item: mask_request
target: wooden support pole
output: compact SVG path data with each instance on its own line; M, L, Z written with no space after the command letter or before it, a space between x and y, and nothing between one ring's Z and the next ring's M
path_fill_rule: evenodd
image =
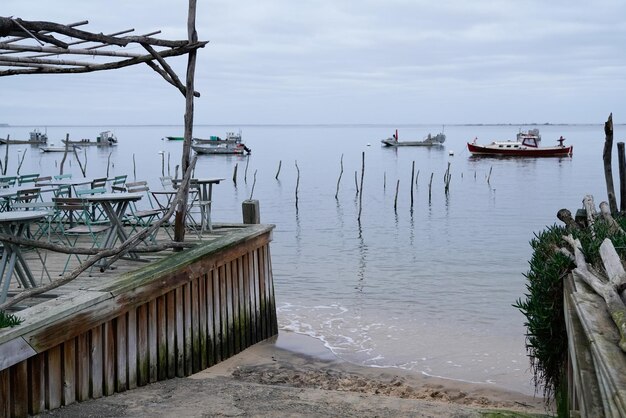
M298 208L298 191L300 179L300 172L296 159L295 164L295 165L297 172L297 178L295 192L295 201L296 211Z
M400 180L398 179L396 184L396 188L394 202L394 211L397 211L397 204L399 188L399 184Z
M603 158L605 175L605 179L607 190L607 195L611 212L612 213L617 213L617 204L615 194L612 172L612 160L613 131L612 112L609 116L607 121L604 126L605 134L605 142L603 152Z
M237 182L237 177L238 163L236 163L233 171L233 175L232 180L233 178L233 182L236 186Z
M626 160L625 147L624 142L617 142L618 156L619 177L620 181L620 211L625 213L626 209Z

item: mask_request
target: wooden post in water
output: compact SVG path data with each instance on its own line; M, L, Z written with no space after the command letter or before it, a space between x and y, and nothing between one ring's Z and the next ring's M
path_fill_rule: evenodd
M110 163L112 152L109 152L107 160L107 169L106 174L107 178L109 177Z
M493 166L491 166L490 169L487 179L487 183L490 184L490 179L492 172Z
M383 191L386 191L386 171L384 172L383 181Z
M365 152L362 152L362 168L361 172L360 189L361 191L359 197L359 210L357 219L360 220L362 210L362 206L363 186L364 175L365 165Z
M359 193L358 176L357 171L355 171L354 174L355 185L356 191L356 195L360 194Z
M134 152L132 156L133 166L133 176L135 182L136 180L136 163L135 156Z
M411 210L413 208L414 200L414 192L413 185L415 177L415 161L413 161L412 164L411 178L410 185L410 206Z
M400 180L398 179L396 184L396 188L394 202L394 211L397 211L397 204L399 188L399 184Z
M69 135L69 133L66 133L65 149L64 152L63 157L60 163L60 170L59 174L62 175L64 174L64 164L66 160L68 151ZM5 167L6 165L6 157L5 159ZM8 151L8 146L7 149Z
M24 158L25 158L26 151L25 149L21 156L16 172L18 176L20 173L21 168L23 163ZM7 147L8 149L8 145L7 143Z
M435 174L431 172L431 174L429 184L429 200L431 199L432 183L433 177L434 175Z
M275 179L278 180L279 174L281 169L282 161L283 160L279 160L279 163L276 175L275 174Z
M344 169L343 168L343 153L342 153L340 161L340 173L338 178L336 190L335 199L338 199L338 195L340 183Z
M236 185L237 183L237 177L238 163L236 163L234 168L233 175L232 179L234 184Z
M248 184L247 183L247 174L249 162L250 155L248 154L246 158L246 164L244 172L244 183Z
M297 172L297 178L295 192L295 201L296 211L298 208L298 192L300 177L300 172L296 159L295 164L295 165Z
M257 170L255 170L253 178L253 184L252 186L249 200L252 200L254 190L256 182L256 178Z
M622 212L626 211L626 161L625 146L624 142L617 142L618 156L618 161L620 184L620 211Z
M607 190L607 194L610 210L612 214L617 213L617 204L615 194L611 163L613 138L613 131L612 112L609 116L607 121L604 126L605 134L605 142L603 152L604 169L605 173L605 179Z

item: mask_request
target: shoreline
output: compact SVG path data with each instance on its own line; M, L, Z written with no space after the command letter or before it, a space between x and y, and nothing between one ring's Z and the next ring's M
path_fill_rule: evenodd
M162 381L111 396L84 402L44 413L39 416L120 416L168 416L195 417L221 415L260 416L381 416L479 417L487 411L512 411L525 416L547 416L543 398L535 397L485 384L477 384L432 377L405 370L362 366L343 361L337 357L316 338L283 330L279 335L258 343L242 352L211 367L188 377Z

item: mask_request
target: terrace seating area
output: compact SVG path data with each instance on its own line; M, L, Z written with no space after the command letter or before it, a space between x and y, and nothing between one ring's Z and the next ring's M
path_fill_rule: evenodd
M32 173L24 175L0 177L0 227L3 235L0 239L0 303L5 302L10 295L25 289L42 285L69 273L92 255L62 251L56 247L88 249L116 249L131 236L159 221L171 206L179 183L175 181L150 187L147 181L127 181L127 174L113 177L85 178L68 175L43 175ZM136 246L123 253L121 258L102 259L81 274L89 276L105 274L110 269L122 270L136 268L138 262L149 262L164 255L146 252L146 247L173 240L172 217L162 222L161 227L145 238ZM186 234L186 241L210 239L211 229L208 198L202 195L195 179L190 194L185 226L194 233ZM22 240L38 240L51 245L45 249L28 245ZM211 185L223 179L213 179Z

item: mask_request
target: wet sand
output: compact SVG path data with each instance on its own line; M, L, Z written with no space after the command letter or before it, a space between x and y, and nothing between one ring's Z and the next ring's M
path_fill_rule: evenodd
M339 360L316 339L282 331L279 337L264 341L213 367L189 377L159 382L127 392L62 408L39 416L90 417L138 417L283 416L326 417L330 416L359 417L367 416L388 417L408 416L423 417L480 417L487 411L514 411L522 415L539 416L547 415L543 399L501 389L494 385L469 383L430 377L395 369L363 367Z

